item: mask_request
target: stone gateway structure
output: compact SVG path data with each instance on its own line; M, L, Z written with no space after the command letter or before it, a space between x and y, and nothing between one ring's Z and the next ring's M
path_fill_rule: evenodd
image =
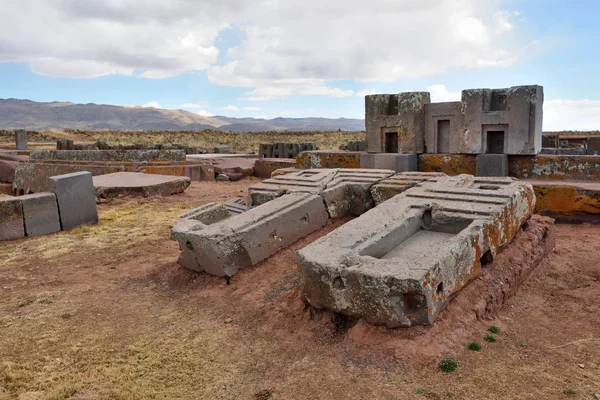
M411 154L434 153L457 154L498 154L531 155L538 154L542 148L543 86L532 85L498 89L477 89L463 90L461 102L431 103L429 92L409 92L397 94L385 94L365 96L367 152L372 153L390 153Z

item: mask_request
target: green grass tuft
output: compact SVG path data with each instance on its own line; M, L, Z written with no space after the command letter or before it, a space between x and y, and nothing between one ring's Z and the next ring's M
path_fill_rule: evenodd
M486 335L484 338L485 341L491 343L493 343L497 341L497 340L496 336L492 335Z
M481 351L482 347L481 344L480 344L476 342L470 342L467 347L468 347L469 350L476 351Z
M494 334L499 334L500 332L500 328L498 326L494 325L492 325L492 326L488 328L488 331Z
M451 372L455 370L458 366L458 361L455 359L445 359L440 362L440 369L444 372Z

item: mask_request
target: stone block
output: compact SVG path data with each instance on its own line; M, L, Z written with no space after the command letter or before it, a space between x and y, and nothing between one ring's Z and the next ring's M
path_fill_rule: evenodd
M176 224L171 231L171 240L180 240L185 233L202 229L207 226L230 217L232 215L228 209L224 205L212 202L190 210L179 216Z
M27 131L22 129L19 129L15 131L15 139L16 149L19 150L27 150Z
M56 144L56 150L72 150L74 149L74 145L73 140L65 138L60 138L62 139L57 139Z
M274 145L273 143L273 148L272 157L275 158L284 158L284 144L282 143L275 143Z
M98 175L93 177L94 190L97 197L104 198L112 198L124 196L141 196L145 197L157 195L166 196L181 193L190 186L191 180L189 177L128 172L118 172L113 174Z
M23 211L25 234L30 237L44 235L59 232L61 227L56 197L55 193L37 193L18 197L23 205Z
M374 169L387 169L392 170L396 172L401 172L418 171L418 158L417 154L401 154L382 153L374 155Z
M340 169L331 182L327 184L326 188L321 194L326 205L330 218L339 218L349 215L358 216L375 206L370 190L372 186L380 181L393 175L395 171L389 170L365 169Z
M94 224L98 222L98 217L92 175L90 172L83 171L68 174L50 177L50 191L56 195L58 206L61 225L63 230L69 230L81 225L90 224Z
M476 176L480 176L482 177L486 176L493 177L504 177L509 176L509 170L508 155L504 154L478 154L477 157Z
M483 263L494 258L499 248L509 243L533 211L535 199L531 185L508 178L478 178L463 175L456 177L446 177L411 188L383 203L298 251L298 265L300 270L302 295L313 307L329 310L390 328L431 324L455 294L472 280L480 276Z
M259 158L273 158L273 145L271 144L259 144Z
M361 153L357 152L351 152L336 150L317 150L313 151L307 151L300 153L296 159L296 166L301 169L324 168L360 168Z
M435 182L439 179L448 175L443 173L427 172L402 172L382 180L373 185L371 189L371 193L376 205L378 205L403 192L413 187L426 182Z
M304 193L293 193L278 198L268 203L199 230L187 233L180 241L181 247L190 250L186 253L185 266L198 271L204 271L215 276L233 276L242 268L254 265L325 225L328 218L321 196ZM193 258L189 255L193 253Z
M360 156L360 168L373 169L375 169L375 158L376 154L374 153L361 153Z
M0 197L0 241L4 240L8 240L21 238L25 235L23 215L23 206L21 200L17 198L7 197Z
M260 178L270 178L273 172L278 169L285 168L294 167L296 163L294 159L283 159L265 158L261 158L255 162L254 167L254 175Z
M339 169L311 169L291 173L284 175L278 175L252 186L248 190L248 208L252 208L270 201L285 194L292 193L303 193L320 194L334 178Z

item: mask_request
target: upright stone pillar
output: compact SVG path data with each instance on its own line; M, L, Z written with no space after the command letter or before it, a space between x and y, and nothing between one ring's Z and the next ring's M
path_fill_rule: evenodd
M22 129L17 129L19 130L15 130L15 135L16 149L19 150L27 150L27 134L26 130Z

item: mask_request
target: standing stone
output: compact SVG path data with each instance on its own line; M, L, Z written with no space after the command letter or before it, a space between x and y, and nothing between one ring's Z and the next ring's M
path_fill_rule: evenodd
M0 240L8 240L21 238L25 236L23 220L23 207L20 199L9 197L5 198L0 196Z
M85 171L50 177L50 184L51 192L56 195L61 225L63 230L68 230L84 224L92 224L98 222L98 217L93 184L92 173Z
M25 234L30 237L54 233L60 231L61 227L55 193L38 193L18 197L23 203L23 217L25 229Z
M16 149L19 150L27 150L27 134L26 130L22 129L20 129L15 131L15 135Z

